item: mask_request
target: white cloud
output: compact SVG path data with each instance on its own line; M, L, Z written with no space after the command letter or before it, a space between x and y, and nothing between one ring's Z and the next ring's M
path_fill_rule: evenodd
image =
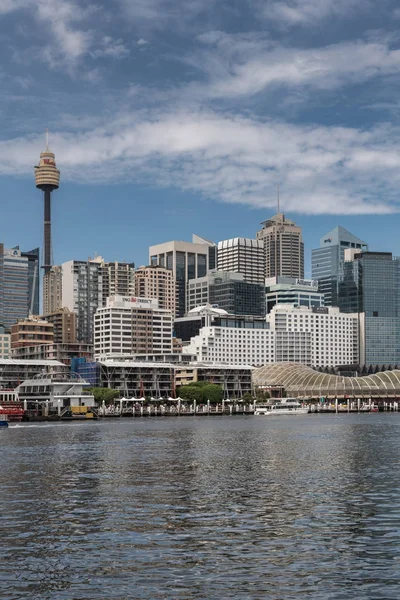
M329 17L341 17L352 13L369 10L371 5L369 0L266 0L260 0L249 0L252 5L258 7L259 12L265 19L274 21L283 26L314 24Z
M130 53L130 51L121 39L114 40L109 36L104 36L102 41L100 47L90 53L93 58L98 58L105 57L119 59L127 57Z
M209 78L208 89L204 92L210 97L232 97L253 95L271 86L308 87L321 90L331 90L345 85L364 82L376 76L384 76L400 73L400 50L393 50L385 43L378 43L358 41L338 43L322 48L302 49L282 47L259 36L244 35L232 36L216 31L205 36L201 36L199 40L210 47L209 52L199 54L191 60L193 64L205 71Z
M56 154L63 180L70 179L86 182L139 180L196 192L226 203L241 203L256 207L274 207L277 181L281 183L283 208L291 212L340 214L385 213L399 210L400 158L397 148L400 130L381 126L368 131L349 128L293 125L200 111L196 113L127 114L115 120L106 127L98 127L83 133L52 133L51 144ZM0 143L0 174L30 174L32 163L42 145L42 137L4 141Z

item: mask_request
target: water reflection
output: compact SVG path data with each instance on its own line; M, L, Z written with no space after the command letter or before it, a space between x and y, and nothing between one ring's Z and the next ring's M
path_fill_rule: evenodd
M11 427L1 435L2 543L1 579L5 598L72 599L116 598L158 599L225 598L386 598L398 598L400 546L398 497L400 484L399 457L399 422L397 415L312 416L303 417L162 419Z

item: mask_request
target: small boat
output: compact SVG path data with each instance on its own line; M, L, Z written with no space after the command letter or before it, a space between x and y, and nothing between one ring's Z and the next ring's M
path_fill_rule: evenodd
M1 417L0 415L0 428L8 428L9 425L8 424L7 416L6 415L2 415Z
M284 398L271 402L256 404L254 411L254 415L258 416L273 415L295 415L304 414L308 413L310 409L307 405L303 405L298 402L295 398Z

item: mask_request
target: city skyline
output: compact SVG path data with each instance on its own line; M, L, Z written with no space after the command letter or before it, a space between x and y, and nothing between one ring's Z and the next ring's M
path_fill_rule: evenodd
M3 198L18 199L4 203L2 240L8 248L22 242L31 248L42 244L42 233L36 219L41 204L32 187L32 168L44 146L44 129L50 128L50 148L56 153L62 174L62 186L53 199L54 260L57 265L72 258L68 251L74 237L75 258L83 260L97 252L112 260L134 261L138 265L146 263L146 246L174 239L186 239L193 232L213 240L254 236L261 222L276 212L277 185L281 191L281 210L303 227L306 255L315 245L314 232L322 234L340 224L369 242L372 249L400 252L396 234L399 168L396 79L400 66L397 25L399 13L395 0L380 3L379 16L368 1L269 0L265 6L257 0L242 3L198 1L172 3L168 0L115 1L112 14L106 1L46 0L17 0L0 4L0 22L5 90L0 102L3 119L0 152L0 187ZM376 233L384 228L385 242Z

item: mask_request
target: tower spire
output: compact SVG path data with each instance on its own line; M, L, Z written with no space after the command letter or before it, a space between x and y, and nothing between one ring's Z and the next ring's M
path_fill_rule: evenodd
M280 212L280 185L278 182L277 187L277 203L278 215Z
M46 128L45 133L46 150L47 153L49 150L49 130L50 129Z

